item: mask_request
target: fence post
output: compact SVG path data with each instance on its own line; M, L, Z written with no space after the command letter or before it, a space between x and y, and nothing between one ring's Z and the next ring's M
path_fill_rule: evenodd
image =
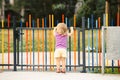
M94 17L95 16L91 15L91 22L92 32L91 37L92 35L92 70L94 73L94 48L93 50L94 44L93 34L94 36L93 32L94 22Z
M81 72L86 72L86 66L85 55L86 57L85 52L85 17L82 17L82 45L83 57L83 71Z
M81 50L80 45L80 36L81 38L80 33L80 28L78 28L78 64L80 67L80 48Z
M14 62L14 71L17 71L16 62L16 25L15 20L15 16L13 16L13 41L14 43L13 44L14 48L13 46L14 50L13 48L14 52L13 56L15 57L13 57L14 59L13 58Z

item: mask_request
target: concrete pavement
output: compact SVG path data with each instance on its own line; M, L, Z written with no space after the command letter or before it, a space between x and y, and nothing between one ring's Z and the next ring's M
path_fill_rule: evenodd
M86 73L72 72L68 72L64 74L64 73L49 72L44 71L46 72L41 72L35 71L37 72L29 71L19 71L15 72L11 71L6 71L2 73L0 73L0 80L120 80L120 74L106 74L102 75L104 74L90 73Z

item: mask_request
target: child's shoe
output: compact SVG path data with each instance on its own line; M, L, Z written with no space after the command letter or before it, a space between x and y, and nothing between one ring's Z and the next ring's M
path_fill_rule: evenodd
M58 70L57 68L56 73L60 73L61 72L59 68Z
M61 72L63 73L66 73L66 70L64 69L63 68Z

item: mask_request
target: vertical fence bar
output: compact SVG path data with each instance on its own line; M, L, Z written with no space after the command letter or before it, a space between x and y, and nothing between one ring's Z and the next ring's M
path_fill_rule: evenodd
M68 28L68 19L69 18L65 17L65 22ZM68 65L68 61L69 61L67 57L66 58L66 65ZM68 48L67 50L67 53L66 53L68 57ZM68 67L66 67L66 70L68 70ZM67 46L68 46L68 45L67 44Z
M51 58L51 65L54 65L54 36L52 34L52 44L51 42L52 46L52 52L51 55L52 53ZM54 28L54 15L52 13L52 28ZM52 67L52 70L54 70L54 67ZM53 31L52 29L52 31L51 34Z
M106 24L105 24L108 28L108 13L109 9L108 11L109 5L109 4L108 0L106 0L105 5L105 20Z
M16 48L17 51L16 56L17 54L17 58L15 59L17 59L17 63L15 64L19 64L19 54L20 46L19 48L20 44L19 46L20 36L20 30L18 29L16 30L17 36L17 40L16 38L17 42L16 40L17 50Z
M56 20L56 26L59 22L59 20Z
M76 44L76 15L74 15L74 29L75 27L74 32L74 65L76 66L76 47L77 47ZM76 67L75 67L74 66L74 71L76 71Z
M88 25L87 23L88 27L88 69L90 72L90 18L88 18Z
M103 25L104 27L106 23L106 19L104 18L106 18L104 13L103 16Z
M4 20L2 20L2 64L4 64ZM2 70L4 70L4 66L2 66Z
M71 65L71 38L69 35L69 65ZM69 26L71 26L70 19L69 21ZM71 66L69 67L69 71L71 71ZM70 30L69 29L69 31L70 31Z
M112 72L114 72L114 61L113 59L111 65L112 63ZM111 26L113 26L113 18L110 23L111 23Z
M42 18L42 30L43 28L42 33L42 58L43 70L44 72L44 18Z
M20 35L21 39L21 63L22 67L21 65L21 70L23 70L23 38L22 33L23 35L22 25L23 27L22 21L20 21L20 29L21 27L20 31L22 31L20 33L21 37Z
M50 58L49 56L50 62L50 64L51 65L51 51L52 53L51 49L52 51L51 44L51 39L52 41L51 36L51 29L49 32L49 40L50 38L49 43L49 48L50 56L49 54ZM51 15L49 15L49 28L51 28ZM51 70L51 66L50 67L50 71Z
M80 43L80 28L78 28L78 64L80 67L80 48L81 50Z
M11 64L10 63L10 29L9 31L10 25L10 15L8 13L8 64ZM10 69L10 66L8 65L8 69Z
M20 46L19 48L20 35L20 30L18 29L16 29L16 38L17 36L16 41L17 48L16 51L17 49L16 58L17 59L16 64L19 64L19 50Z
M117 12L117 26L120 26L120 12Z
M100 24L100 16L98 19L98 30L99 28L98 33L98 47L99 59L99 66L101 66L101 37ZM101 71L101 68L100 69Z
M62 21L64 24L64 14L62 14Z
M34 44L35 40L34 37L34 33L35 21L33 19L32 21L33 33L32 38L32 42L33 54L33 72L35 69L35 65L34 67L35 63L35 52L34 48L35 50Z
M38 40L37 38L37 44L38 56L38 70L40 70L40 66L39 68L40 62L40 33L38 28L37 32L37 36ZM41 27L40 26L40 21L38 17L37 19L37 28Z
M93 36L94 36L93 32L94 22L94 17L95 16L91 15L91 21L92 33L92 71L94 71L94 48L93 50L94 45L94 41Z
M103 14L103 24L105 27L106 23L106 16L107 15ZM103 43L102 42L104 49L103 47L103 52L101 53L105 53L105 51L106 45ZM105 66L105 62L106 60L104 58L103 63L104 67ZM105 54L102 54L103 57L105 57ZM103 39L103 42L105 42L105 39ZM103 36L103 38L104 38L104 37Z
M30 38L29 36L30 40L29 39L30 42L30 48L29 46L30 50L30 65L32 64L32 30L30 30L29 34L30 32ZM31 20L31 14L29 14L29 26L31 29L32 25L31 27L32 20L31 22L32 18ZM30 66L30 70L32 70L31 66Z
M26 67L28 71L28 30L26 30L26 37L25 35L26 39L26 62L27 66ZM28 20L26 23L26 27L28 28Z
M17 71L16 58L16 36L17 38L16 33L16 27L15 16L13 18L13 40L14 44L13 42L14 48L14 55L13 53L14 57L13 56L14 63L14 71Z
M47 29L45 29L45 65L47 65ZM44 21L45 23L45 28L47 28L47 21L46 16ZM45 66L45 70L47 71L47 66Z
M105 27L106 26L107 28L109 23L107 22L109 22L108 13L108 4L109 6L108 1L106 1L106 17L105 15L106 19L105 17L106 21ZM108 59L106 59L106 63L107 67L109 64L108 63ZM107 71L108 73L108 68Z
M84 56L86 56L85 49L85 17L82 17L82 45L83 57L83 71L81 72L86 72L86 60L85 62L86 57Z
M98 20L96 20L96 66L97 64L96 72L98 72Z

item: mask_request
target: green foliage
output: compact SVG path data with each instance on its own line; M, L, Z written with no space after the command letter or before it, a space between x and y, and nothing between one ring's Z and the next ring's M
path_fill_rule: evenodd
M14 7L17 8L15 9L20 11L20 10L23 6L25 9L25 16L28 16L28 14L32 14L33 18L39 17L43 17L47 12L48 14L48 12L47 8L51 6L49 5L51 2L49 4L46 2L45 1L47 0L21 0L23 1L19 0L17 1L16 2L16 3ZM50 0L47 1L49 2Z
M2 2L2 1L3 0L0 0L0 6Z
M77 2L77 0L13 0L15 1L14 4L15 5L11 5L7 3L5 6L6 11L7 10L10 10L18 14L20 14L22 9L26 10L25 11L24 18L27 19L28 19L28 14L32 14L32 19L40 18L44 17L48 17L49 14L54 14L55 16L55 20L59 20L60 22L61 18L61 14L66 14L64 15L70 18L72 18L74 14L75 5ZM2 1L3 0L0 0L0 6ZM5 13L6 15L8 14L6 13ZM21 17L23 17L22 15Z
M105 0L84 0L84 3L82 7L80 7L77 15L77 25L82 25L80 24L82 16L87 17L85 18L91 17L91 13L92 14L94 15L94 19L98 19L96 18L101 17L102 19L104 12L105 14ZM111 18L112 19L115 21L116 21L116 16L118 7L117 9L117 0L110 0L109 3L110 1L109 10L109 22Z
M101 17L103 15L103 13L105 13L105 0L86 0L81 8L79 8L78 14L77 14L77 24L78 22L81 22L81 18L82 18L82 16L85 16L85 17L90 17L92 13L93 15L95 15L95 17ZM78 24L77 25L78 25Z
M52 9L53 13L55 16L55 20L57 20L61 21L61 16L63 13L66 17L71 18L73 18L75 7L76 2L77 4L77 0L59 0L58 1L54 0L55 1L57 1L52 4Z
M60 3L61 4L54 4L53 3L52 8L55 12L55 10L64 10L65 9L65 5Z

